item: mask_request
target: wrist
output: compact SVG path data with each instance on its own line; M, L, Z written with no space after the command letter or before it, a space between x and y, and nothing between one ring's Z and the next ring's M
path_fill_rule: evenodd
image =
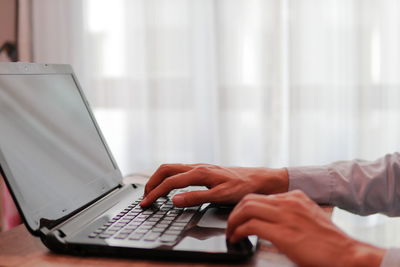
M257 193L266 194L274 194L288 192L289 184L289 176L287 168L275 169L263 168L262 170L262 174L259 180L261 184L260 187L259 185L260 191Z
M355 243L352 247L348 253L348 255L351 255L350 264L347 266L360 267L379 267L386 252L386 250L381 248L375 247L371 245L355 241Z

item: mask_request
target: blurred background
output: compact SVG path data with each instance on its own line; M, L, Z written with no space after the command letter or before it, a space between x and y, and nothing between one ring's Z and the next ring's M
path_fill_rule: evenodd
M200 162L225 165L282 167L286 166L326 164L333 161L360 158L371 160L400 149L400 1L394 0L127 0L0 0L0 11L12 3L14 17L1 16L1 36L5 33L4 27L11 27L11 37L0 37L1 45L6 41L16 44L17 59L2 51L1 60L19 60L46 63L66 63L72 65L90 102L104 134L123 174L155 170L159 164L175 162L194 163ZM355 216L351 222L367 225L385 223L388 218L379 215L363 220ZM382 230L388 236L395 233L386 226Z
M32 0L32 61L37 62L72 64L93 107L123 173L147 169L151 170L165 162L203 162L227 165L282 167L281 166L325 164L335 160L356 158L373 159L386 153L398 150L400 142L400 3L396 0L332 0L328 1L308 0L122 0L71 0Z

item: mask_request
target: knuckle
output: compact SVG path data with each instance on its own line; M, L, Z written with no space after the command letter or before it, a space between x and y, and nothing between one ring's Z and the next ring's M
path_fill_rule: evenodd
M247 209L251 207L252 205L253 204L251 199L246 199L248 200L244 200L243 203L242 207L245 209Z
M165 170L169 169L169 166L171 165L167 164L161 164L158 169L161 170Z
M248 194L243 197L241 202L246 205L250 204L248 203L251 202L252 202L256 200L256 198L257 194L250 193L252 194Z
M299 198L304 197L305 197L305 196L304 192L298 189L297 189L293 191L292 190L292 195L297 197L301 197Z
M298 200L293 198L289 198L289 199L284 200L285 205L291 207L297 207L299 206L299 202Z
M257 205L257 203L253 201L247 201L242 207L243 212L248 215L250 216L256 214L257 214L258 209L256 205Z
M249 198L253 198L252 199L258 196L258 195L254 193L250 193L247 195Z
M219 188L215 187L214 189L213 187L212 193L215 197L219 198L223 197L227 195L227 190L230 190L226 188Z
M206 166L200 166L195 168L196 172L200 173L201 174L207 174L208 172L208 167Z
M244 196L243 199L243 200L245 203L252 200L254 197L254 195L252 194L248 194Z

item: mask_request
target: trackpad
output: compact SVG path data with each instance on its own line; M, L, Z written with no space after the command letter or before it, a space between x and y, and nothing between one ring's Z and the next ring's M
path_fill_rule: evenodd
M227 220L229 216L231 209L224 208L220 208L210 207L212 208L208 208L197 224L197 226L201 227L214 228L226 229L227 227Z

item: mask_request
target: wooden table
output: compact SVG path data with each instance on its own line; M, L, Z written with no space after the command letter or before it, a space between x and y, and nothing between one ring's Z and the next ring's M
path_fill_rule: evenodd
M38 266L42 267L51 266L72 266L76 267L83 266L138 266L142 267L157 266L190 266L194 267L205 266L232 266L232 264L220 264L195 263L155 261L139 259L126 259L112 258L90 257L80 257L64 255L59 255L51 252L43 245L39 239L32 236L27 230L23 224L11 230L0 234L0 266L20 266L33 267ZM261 241L259 249L253 257L246 262L239 264L233 266L283 266L287 267L294 266L285 256L279 253L265 241Z

